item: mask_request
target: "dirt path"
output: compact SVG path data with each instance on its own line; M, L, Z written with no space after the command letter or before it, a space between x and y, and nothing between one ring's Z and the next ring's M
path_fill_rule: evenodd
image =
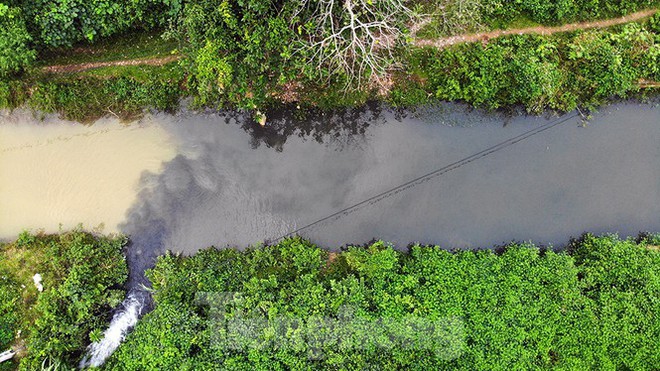
M545 35L582 29L597 28L603 28L630 22L651 16L656 13L659 9L648 9L650 10L641 11L627 15L622 17L590 22L573 23L554 27L545 27L541 26L515 29L499 30L487 32L471 34L458 35L450 37L437 39L417 39L413 41L413 45L420 47L429 47L443 48L453 45L462 43L479 42L486 42L490 39L508 35L521 34L538 34Z
M122 60L103 62L92 62L79 64L59 65L55 65L43 67L41 71L48 73L66 73L79 72L95 68L115 66L126 66L143 65L160 66L177 60L181 58L181 55L169 55L171 56L142 59Z
M660 82L644 79L640 79L638 82L639 87L642 88L660 88Z

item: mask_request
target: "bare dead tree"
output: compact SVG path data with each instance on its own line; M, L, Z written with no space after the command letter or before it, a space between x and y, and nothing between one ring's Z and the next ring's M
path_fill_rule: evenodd
M394 50L397 44L404 40L404 26L413 22L418 16L404 4L404 0L302 0L300 11L304 9L311 10L310 29L308 29L308 37L298 50L308 56L310 62L316 69L328 69L331 74L344 74L347 80L346 87L363 84L367 76L375 83L382 84L382 77L395 60Z

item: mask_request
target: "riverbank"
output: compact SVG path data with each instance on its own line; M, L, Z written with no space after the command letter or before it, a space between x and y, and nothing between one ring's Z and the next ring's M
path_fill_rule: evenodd
M414 36L393 51L396 62L383 71L355 85L340 75L323 75L323 69L306 72L303 61L295 58L271 60L261 68L271 67L272 72L240 70L217 56L225 53L215 47L211 50L159 39L158 33L119 36L95 46L85 46L49 52L36 66L17 76L0 80L0 108L28 107L43 112L56 112L66 119L88 122L105 115L130 120L140 116L145 109L176 111L182 99L187 99L193 108L235 109L246 110L255 114L288 106L298 107L301 112L311 109L327 110L360 106L371 100L384 102L392 106L410 108L436 101L462 101L477 107L493 110L522 105L530 113L538 114L547 110L565 112L580 108L587 111L614 99L633 97L642 98L658 94L657 83L660 79L660 17L654 8L634 14L629 18L619 18L553 28L540 26L524 29L518 34L510 34L519 23L512 22L485 39L471 34L447 36L438 31L441 25L431 22L414 31ZM460 40L473 42L444 42L440 48L436 44L441 40ZM552 30L552 35L534 34L545 29ZM270 77L257 78L265 73ZM620 24L631 19L637 21Z
M351 245L335 254L297 236L272 245L260 245L243 250L207 248L188 258L166 252L146 274L152 285L154 305L102 368L113 370L157 370L178 368L182 364L201 369L206 365L260 368L362 369L366 367L401 368L427 367L460 369L509 368L598 368L605 364L637 369L651 368L660 361L655 350L660 323L657 317L660 288L653 278L660 273L660 235L646 233L623 241L614 235L596 236L585 234L560 250L541 249L530 243L511 243L498 248L450 252L438 246L413 244L405 250L380 241L361 246ZM17 241L0 246L0 268L8 279L0 281L0 292L3 296L1 345L16 344L13 338L19 328L28 342L16 360L26 371L40 365L76 367L92 342L99 342L105 336L120 336L114 332L101 333L109 320L108 306L118 306L122 291L115 287L125 279L125 266L119 252L126 239L89 234L78 230L57 235L22 234ZM34 269L44 273L43 292L37 292L30 278ZM27 265L15 265L25 253L32 257ZM36 302L29 318L22 317L30 303ZM18 363L4 363L0 368L13 369Z
M660 308L655 299L660 292L656 277L660 269L660 254L654 247L660 240L647 235L635 240L620 241L616 236L595 237L588 234L573 242L564 253L541 249L529 244L511 244L498 250L460 251L451 253L437 246L411 245L406 252L395 251L388 243L377 242L360 247L350 246L330 260L327 251L296 237L272 246L257 247L246 251L206 249L189 258L165 254L147 274L153 284L155 305L107 362L108 370L170 369L185 363L193 368L211 365L233 368L381 369L467 369L599 368L608 364L635 369L653 368L660 360L655 348L660 322L655 314Z
M84 353L87 345L98 338L110 320L112 311L121 303L126 294L124 287L128 272L124 251L127 239L122 236L103 236L76 229L56 235L21 233L16 240L9 243L0 243L0 349L5 350L11 347L18 352L12 361L0 363L0 370L32 370L46 368L50 365L75 365Z

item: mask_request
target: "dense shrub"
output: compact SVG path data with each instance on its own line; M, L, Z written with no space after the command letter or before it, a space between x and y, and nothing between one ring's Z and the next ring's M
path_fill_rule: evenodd
M15 242L2 246L0 252L0 345L3 350L13 341L25 342L26 354L21 360L21 368L29 370L40 369L43 362L61 362L66 365L75 366L90 341L90 333L104 329L110 319L111 309L117 306L124 297L125 293L122 286L127 277L127 265L122 251L127 239L120 237L103 237L77 230L57 235L34 235L23 232ZM31 278L36 272L42 276L43 292L37 292Z
M660 336L660 321L656 315L660 310L660 253L649 238L636 242L609 236L597 237L586 235L570 247L570 254L541 250L530 245L510 245L497 255L493 250L449 252L438 247L413 246L404 254L381 242L331 255L299 237L286 240L277 245L253 248L246 251L207 249L192 257L162 256L148 275L154 286L155 309L141 320L132 334L113 356L106 368L123 370L192 369L541 369L653 369L660 361L656 343Z
M83 79L59 79L38 81L33 88L27 103L31 108L44 112L58 112L63 118L85 122L91 121L105 115L112 115L122 119L129 119L137 117L146 109L155 109L163 111L172 111L176 109L183 94L180 90L177 81L164 81L156 79L143 82L127 77L120 77L108 79L87 78Z
M35 52L29 48L29 44L31 38L26 29L24 20L20 9L9 7L0 2L0 79L19 71L31 64L35 58Z
M529 35L515 36L493 40L487 44L461 44L443 51L429 50L417 53L423 61L421 68L429 72L428 88L438 98L446 100L463 100L475 105L490 108L519 104L524 105L530 112L540 112L547 108L563 111L573 110L578 104L592 107L611 97L625 97L638 90L637 82L641 79L655 80L659 77L660 59L660 45L657 41L658 35L650 31L648 26L633 23L622 26L616 33L593 30L551 37Z
M522 16L526 17L536 22L546 24L568 23L574 21L611 17L623 15L658 5L658 0L521 0L509 1L493 0L481 0L484 5L491 5L482 7L486 11L485 18L496 24Z
M274 87L296 77L303 66L291 63L292 45L298 39L288 22L297 3L266 0L228 1L224 0L201 0L187 3L184 9L184 15L181 26L183 30L182 35L189 44L189 51L192 55L190 67L191 77L189 84L199 95L199 104L210 105L224 100L243 107L263 106Z
M5 80L0 79L0 109L12 109L23 105L27 97L27 89L26 87L27 83L20 80L15 79Z
M103 0L99 1L67 0L50 1L46 0L22 1L20 5L29 16L32 35L42 47L52 47L69 46L80 41L94 41L100 38L123 32L131 28L140 28L149 29L165 27L170 21L176 17L182 6L180 0Z
M17 330L17 326L19 317L18 306L20 299L19 286L12 278L7 269L2 268L2 260L0 260L0 349L6 350L14 339Z
M660 79L659 14L641 24L633 23L605 30L592 30L545 36L515 36L456 46L441 50L431 48L421 51L404 43L402 36L387 46L376 45L365 54L376 55L385 48L394 54L383 53L382 86L373 77L373 67L365 67L357 77L336 66L360 66L365 52L321 52L318 48L332 48L321 43L314 50L310 46L331 34L329 18L337 25L347 22L345 9L339 5L320 16L317 2L261 0L109 0L95 1L69 0L45 1L12 0L9 7L0 5L0 57L0 107L14 107L28 101L33 108L62 114L66 118L89 121L105 114L134 119L144 108L172 109L177 107L177 98L190 95L195 107L237 108L262 111L286 103L329 108L361 105L367 98L383 98L397 106L412 106L425 103L432 97L447 100L462 100L474 105L493 109L513 105L524 105L529 112L539 113L545 109L568 111L580 106L591 108L612 97L627 97L639 90L638 85L651 86ZM136 66L125 66L76 81L76 77L55 79L36 73L28 73L29 80L17 84L15 74L33 62L35 48L44 57L51 56L81 41L92 42L102 37L131 32L136 28L163 31L173 49L173 40L179 40L178 50L184 55L179 66L182 75L167 81L140 71L143 78L127 81L128 75L120 71ZM551 24L621 15L658 4L658 0L589 0L517 1L483 0L429 2L424 0L405 1L408 7L437 13L430 27L443 34L472 31L530 21ZM413 21L403 22L395 14L387 20L404 34ZM365 0L358 8L364 13L373 3Z

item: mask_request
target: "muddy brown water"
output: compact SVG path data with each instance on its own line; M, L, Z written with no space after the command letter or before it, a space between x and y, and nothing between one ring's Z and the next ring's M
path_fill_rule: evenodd
M0 115L0 238L13 238L23 229L57 232L60 228L69 229L83 222L86 227L111 232L119 232L118 225L125 220L126 210L137 201L137 191L141 175L144 171L158 172L164 161L172 159L176 153L176 147L171 141L170 135L161 127L153 123L143 122L128 126L119 124L114 120L101 120L89 127L48 117L42 123L27 112L18 112L11 115Z
M558 119L554 117L507 116L466 110L464 106L447 104L404 116L374 107L332 115L319 115L301 122L289 116L273 118L263 129L241 114L183 112L177 115L155 114L127 126L106 118L88 127L48 118L43 123L22 112L0 116L0 238L12 239L24 228L44 228L50 232L82 222L90 228L104 222L106 231L120 231L131 236L133 243L129 250L134 267L150 265L154 257L168 249L188 254L208 245L243 247L278 237L392 187L466 157L533 128ZM640 231L660 231L660 108L654 104L620 103L601 109L585 127L574 117L555 127L372 204L302 231L303 236L322 246L334 248L351 243L364 243L376 237L402 248L413 242L438 244L446 248L490 247L514 240L559 245L586 231L635 235Z

